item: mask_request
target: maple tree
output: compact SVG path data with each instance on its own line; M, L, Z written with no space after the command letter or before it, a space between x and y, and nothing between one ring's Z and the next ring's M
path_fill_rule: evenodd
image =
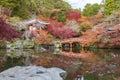
M94 43L97 43L99 48L119 48L120 44L120 35L119 37L120 33L119 27L116 27L115 29L116 24L115 26L111 26L106 23L102 23L100 24L92 29L93 30L88 30L85 32L83 34L80 38L83 39L87 39L87 41L82 43L83 46L87 46L86 45L88 46Z
M82 33L83 35L79 38L83 40L86 40L81 43L83 48L84 47L90 46L90 45L95 43L99 41L98 37L97 39L97 35L94 31L90 30L85 31L87 32Z
M63 26L63 24L54 20L50 20L50 23L47 27L47 31L51 34L55 36L57 38L63 39L64 38L69 38L74 36L78 34L70 28L67 28Z
M49 32L44 30L39 30L39 34L40 32L39 36L35 41L36 43L41 44L52 44L53 43L53 39L51 34L47 33Z
M2 19L1 17L0 20L0 39L3 40L11 41L15 38L19 38L21 36L19 32L18 32L14 29L8 26Z
M67 19L72 20L73 19L77 21L81 18L81 14L79 12L75 11L68 11L70 10L66 11L67 17Z
M102 38L100 45L100 47L104 47L115 48L119 48L120 44L120 35L119 37L120 33L119 30L116 30L112 31L108 31L103 34L102 34L101 38Z

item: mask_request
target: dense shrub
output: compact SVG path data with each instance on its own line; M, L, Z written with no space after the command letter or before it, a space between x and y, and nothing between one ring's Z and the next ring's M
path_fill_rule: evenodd
M72 19L76 20L80 20L78 19L81 18L81 14L79 12L75 11L66 11L67 15L67 19L72 20Z
M50 20L50 23L47 27L47 31L53 35L57 38L63 39L64 38L68 38L72 37L76 35L76 31L75 33L71 28L67 28L62 25L63 24L54 20Z
M20 34L15 30L8 26L2 19L1 17L0 19L0 39L3 40L11 41L15 38L21 37L20 36Z
M50 34L47 32L49 31L41 30L39 31L40 35L39 34L40 37L35 40L36 43L41 44L52 44L54 40L53 41L54 37Z
M6 48L6 42L2 40L0 40L0 48Z
M84 21L86 22L82 22L80 27L79 30L80 33L84 32L89 29L91 29L93 25L91 25L93 24L88 21Z
M102 5L100 4L94 3L96 4L88 4L90 3L86 4L84 10L83 8L82 14L85 16L91 16L96 15L99 11Z
M67 17L66 16L66 12L64 11L60 12L59 12L57 16L57 21L61 22L65 22Z

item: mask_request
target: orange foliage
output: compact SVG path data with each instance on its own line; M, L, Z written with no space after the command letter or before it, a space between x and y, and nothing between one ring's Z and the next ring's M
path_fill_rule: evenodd
M93 25L97 24L96 23L101 21L101 20L104 16L104 14L100 13L98 14L97 14L93 16L88 17L81 15L81 18L78 19L78 22L83 23L81 22L86 22L86 21Z
M78 22L83 22L87 20L87 17L86 17L82 15L81 14L81 18L78 19Z
M94 25L92 23L88 21L85 21L81 23L82 25L92 27Z
M53 36L47 32L49 31L41 30L38 32L40 33L39 38L35 40L36 43L43 44L52 44L53 42L52 38L49 37Z
M61 54L65 56L76 58L81 58L86 61L90 62L94 62L98 60L98 57L91 52L89 51L81 50L83 51L78 52L80 53L68 52L62 51ZM93 57L94 57L94 58L93 59Z
M90 46L91 44L99 41L98 37L97 39L97 35L94 31L88 30L82 34L84 35L83 36L79 37L85 41L83 42L82 43L82 47Z
M88 30L82 34L84 35L78 38L73 38L66 40L62 40L61 43L67 43L80 42L81 46L84 47L90 46L92 44L99 41L99 40L96 33L95 32L91 30Z
M105 15L101 13L97 14L96 13L95 18L99 19L97 18L101 18Z

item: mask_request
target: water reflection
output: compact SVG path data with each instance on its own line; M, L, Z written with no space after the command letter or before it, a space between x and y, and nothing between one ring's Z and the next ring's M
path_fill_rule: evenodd
M0 71L2 71L11 67L21 65L39 65L47 67L58 67L64 69L68 72L68 76L67 76L66 80L114 80L119 78L120 74L120 50L114 49L92 49L88 51L86 50L84 50L77 46L78 47L72 48L66 47L63 49L55 48L57 49L52 50L52 52L50 52L50 50L47 52L42 52L32 49L18 50L20 49L10 50L0 50ZM56 55L57 54L59 55Z
M73 67L69 67L73 70L68 69L70 70L67 71L70 73L67 78L66 80L117 80L115 79L119 78L120 74L120 50L118 49L94 49L87 51L88 50L77 49L79 50L74 52L74 49L69 48L69 49L66 50L68 51L64 50L60 53L65 56L72 57L79 59L82 63L81 65L73 65ZM81 75L83 76L78 76ZM75 50L77 50L76 48ZM75 67L77 66L77 68Z
M25 66L31 65L32 58L34 58L36 54L37 57L37 54L35 50L31 49L24 49L26 50L20 49L5 49L7 50L3 49L1 50L0 51L0 63L1 67L0 65L0 71L7 69L14 66L18 66L27 65Z

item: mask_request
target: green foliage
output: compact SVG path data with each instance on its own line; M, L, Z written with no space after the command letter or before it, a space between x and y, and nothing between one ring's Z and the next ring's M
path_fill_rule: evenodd
M65 2L62 0L44 0L44 4L43 5L41 1L41 3L42 7L41 5L40 8L38 12L40 13L38 14L44 15L46 17L50 17L55 19L60 22L65 22L66 20L66 10L71 10L72 9L70 5L66 2Z
M85 9L83 9L83 12L82 12L84 16L91 16L96 15L101 7L102 6L96 3L94 4L86 4Z
M104 6L105 8L105 14L108 15L109 15L113 12L120 9L120 0L105 0Z
M16 7L15 3L14 3L10 0L0 0L0 5L4 6L5 7L12 8Z
M64 11L62 11L58 13L57 17L57 21L61 22L65 22L67 17L66 16L66 12Z
M4 40L0 40L0 48L5 49L6 47L6 42Z
M95 74L87 74L83 77L85 77L85 80L100 80L98 76Z
M55 4L54 2L54 5L56 9L67 10L72 9L70 5L68 3L61 0L58 0L58 2L57 0Z
M86 30L91 29L89 28L91 27L82 25L80 28L80 32L81 31L85 32Z
M28 18L28 11L29 13L31 8L31 10L35 10L37 8L37 4L35 2L37 1L33 0L0 0L0 5L4 6L5 7L12 8L13 10L12 15L14 16L18 16L22 18Z
M63 12L60 12L57 17L57 20L63 22L66 20L66 16L62 16L66 13L64 11L69 10L67 9L72 9L70 5L66 2L62 0L0 0L0 5L5 6L3 7L7 7L13 9L12 16L18 16L22 18L28 18L30 13L34 14L32 13L37 12L39 14L44 16L45 17L50 17L52 13L53 14L54 13L53 10L55 9L59 9L63 11ZM61 16L63 17L60 17Z
M17 17L13 16L15 17L10 17L9 21L12 23L17 22L21 21L20 20L20 19L21 18Z
M17 9L14 9L12 16L18 16L24 19L27 19L29 16L27 11L28 10L24 8L23 10L23 8L19 9L15 8Z

